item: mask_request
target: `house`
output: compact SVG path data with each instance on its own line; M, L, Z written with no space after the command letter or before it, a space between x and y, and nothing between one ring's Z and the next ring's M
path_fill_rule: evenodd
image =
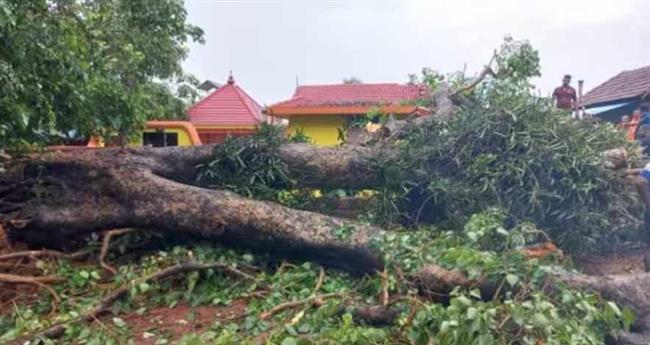
M584 106L586 113L600 118L606 121L618 122L623 115L629 115L638 107L641 102L650 100L650 66L622 72L596 87L590 91L582 98L581 105Z
M222 143L227 136L239 136L252 134L261 123L273 123L273 118L262 113L262 107L239 86L235 82L234 78L231 74L226 84L217 88L190 108L187 113L189 122L195 127L202 143Z
M136 146L150 146L154 147L177 146L194 146L202 144L197 131L193 125L186 121L165 121L148 121L140 136L131 141L131 145Z
M356 84L308 85L297 87L292 98L268 107L263 111L268 115L279 118L289 119L289 133L294 133L299 130L311 138L316 145L334 145L339 144L339 129L346 128L357 116L365 116L369 111L376 109L386 114L398 117L404 117L412 115L424 115L429 113L428 109L417 105L422 100L428 97L430 93L426 86L409 84L387 83L367 84L360 83Z

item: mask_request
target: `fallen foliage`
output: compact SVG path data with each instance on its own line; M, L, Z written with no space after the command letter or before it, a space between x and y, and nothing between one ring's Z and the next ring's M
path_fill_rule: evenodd
M511 236L517 231L474 233L475 226L468 224L463 231L447 231L431 228L388 233L373 244L383 255L388 264L385 275L369 276L360 280L340 271L323 269L309 263L297 264L275 261L270 257L218 247L208 243L172 243L151 237L146 248L134 249L142 245L144 234L130 233L116 239L109 256L116 264L116 275L101 275L101 268L92 262L74 264L65 257L50 257L39 260L39 274L66 277L64 281L54 283L52 287L61 298L56 316L50 317L49 294L41 293L31 304L14 303L0 319L0 342L10 342L27 337L60 336L59 343L120 344L136 343L144 337L155 338L155 343L200 344L397 344L483 344L506 343L601 344L606 336L633 323L632 313L594 295L565 287L548 294L544 290L547 273L563 270L559 255L528 260L517 248L523 247ZM132 329L124 320L134 313L145 316L151 310L187 303L191 306L225 306L243 300L247 305L245 313L217 319L199 334L168 335L154 323L145 329ZM492 282L500 290L493 296L464 284L437 291L422 291L416 280L410 278L431 263L456 270L467 279L478 279ZM501 217L493 212L474 216L472 222L496 229L504 226ZM191 322L191 312L177 321ZM136 251L138 259L122 255Z

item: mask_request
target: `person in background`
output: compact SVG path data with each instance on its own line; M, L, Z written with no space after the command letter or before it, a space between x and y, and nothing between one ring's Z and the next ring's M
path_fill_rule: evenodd
M627 126L627 131L626 138L628 141L632 141L636 140L636 132L639 125L641 116L641 111L637 110L632 113L630 120Z
M627 115L623 115L619 124L618 123L619 128L627 130L628 127L630 123L630 117Z
M640 117L639 124L637 128L635 137L640 143L644 148L644 153L650 154L650 114L648 110L648 103L643 103L635 113L640 113Z
M567 74L563 77L561 86L555 89L552 95L555 106L559 109L570 111L576 109L577 105L577 101L576 90L570 85L571 81L571 76Z

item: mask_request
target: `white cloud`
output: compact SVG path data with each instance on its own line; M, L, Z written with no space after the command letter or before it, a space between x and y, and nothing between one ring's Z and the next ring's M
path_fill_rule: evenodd
M542 0L538 1L436 1L377 2L364 1L344 2L305 1L245 2L187 1L189 20L205 29L206 46L192 46L186 67L203 79L224 80L230 69L234 71L236 79L260 102L269 103L290 97L295 86L295 78L298 74L302 83L332 83L353 75L365 81L405 81L408 73L416 73L425 65L445 73L460 70L466 63L468 72L477 71L486 62L505 34L511 34L516 38L527 38L540 52L543 76L538 82L543 92L548 92L556 85L563 74L570 73L586 81L586 87L590 88L622 70L638 67L650 63L647 34L650 30L650 2L643 1L567 0Z

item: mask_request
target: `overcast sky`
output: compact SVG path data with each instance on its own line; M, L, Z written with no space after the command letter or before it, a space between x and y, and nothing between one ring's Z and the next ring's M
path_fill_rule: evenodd
M185 0L190 22L205 29L205 45L191 45L185 68L202 80L209 79L224 83L231 69L238 84L262 104L269 104L289 98L295 89L297 75L301 84L317 84L338 83L345 77L354 76L366 82L406 82L409 73L418 73L425 65L443 73L466 69L469 75L476 73L489 59L494 48L498 47L504 35L509 34L518 39L528 39L541 54L542 77L536 81L541 93L547 95L558 84L563 74L571 73L576 81L584 78L586 91L621 71L650 65L650 1L570 1L435 1L251 1Z

